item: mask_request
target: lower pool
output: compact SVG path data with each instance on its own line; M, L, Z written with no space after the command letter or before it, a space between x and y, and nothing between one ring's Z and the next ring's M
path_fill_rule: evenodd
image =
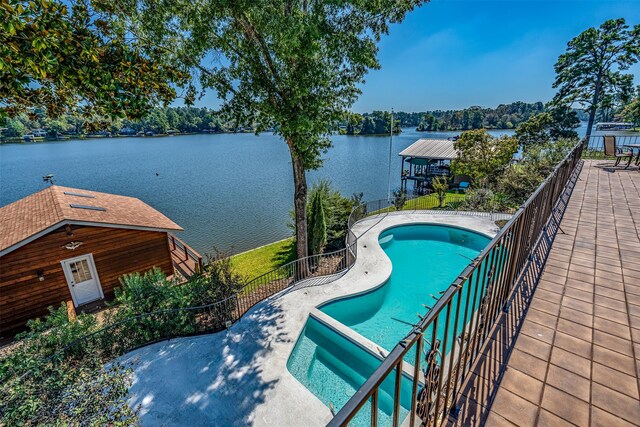
M393 265L391 276L385 284L369 292L336 300L320 306L320 310L388 351L407 335L419 319L418 315L424 315L428 310L423 304L433 306L438 298L491 240L485 236L465 229L446 226L423 224L393 227L380 234L379 243ZM327 406L336 410L340 409L381 363L380 359L311 315L286 365L291 373ZM393 374L386 381L379 406L379 425L389 424L392 411ZM402 385L401 402L401 419L409 412L411 393L411 380L406 378ZM365 408L359 412L355 425L368 425L370 409ZM446 322L442 321L438 329L438 337L442 340L443 329ZM458 294L458 298L467 298L464 292Z
M334 411L339 410L378 367L382 361L359 345L320 321L310 316L301 335L296 344L287 364L289 371L328 407ZM378 401L378 415L379 425L390 425L393 412L393 401L395 370L384 382L379 390ZM400 419L404 418L409 412L411 399L412 381L405 376L401 384ZM371 403L367 403L350 424L358 426L370 425Z

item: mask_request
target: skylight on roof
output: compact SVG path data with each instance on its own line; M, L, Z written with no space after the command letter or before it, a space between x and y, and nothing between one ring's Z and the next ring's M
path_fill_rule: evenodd
M72 208L83 209L101 211L106 211L106 209L102 207L94 206L83 205L75 204L70 204L69 206Z
M65 191L63 194L73 196L89 198L95 198L95 196L87 194L82 193L68 192Z

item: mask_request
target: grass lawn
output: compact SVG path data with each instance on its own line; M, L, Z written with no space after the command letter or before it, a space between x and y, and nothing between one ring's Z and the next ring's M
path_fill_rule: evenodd
M249 280L271 271L283 265L296 259L295 247L293 237L238 254L231 257L231 264L235 271ZM437 210L438 202L436 194L431 194L407 201L402 210L412 210L419 206L432 206ZM453 191L448 191L444 204L455 201L464 199L466 194L458 194Z
M231 264L235 271L249 280L275 269L280 266L289 262L295 260L295 247L293 238L289 238L232 256L231 259Z
M420 206L428 206L433 205L437 210L438 204L438 199L436 194L430 194L413 199L406 202L401 210L412 210ZM446 195L443 205L446 206L447 203L451 202L464 200L466 194L462 193L457 193L453 190L449 190Z

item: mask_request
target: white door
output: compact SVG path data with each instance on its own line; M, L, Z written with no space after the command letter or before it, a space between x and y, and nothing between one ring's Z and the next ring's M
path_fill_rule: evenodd
M85 255L61 261L68 285L70 289L75 306L79 306L99 299L104 298L99 280L97 274L93 258L91 254Z

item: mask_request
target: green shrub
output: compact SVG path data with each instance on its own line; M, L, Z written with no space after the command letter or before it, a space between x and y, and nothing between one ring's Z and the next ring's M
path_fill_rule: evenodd
M439 207L442 207L445 201L447 196L448 184L446 178L442 177L435 177L432 181L432 186L433 188L439 203Z
M80 338L96 330L98 326L94 316L80 314L75 321L69 321L66 307L63 303L57 310L50 308L50 314L42 319L31 321L27 324L27 331L19 335L16 347L0 360L0 425L132 425L136 419L136 414L127 404L127 395L130 384L130 370L119 363L105 368L101 352L89 351L78 357L76 353L63 351Z
M396 210L402 210L404 206L408 199L407 192L403 189L399 189L392 192L392 201L394 206Z
M464 201L464 209L474 211L494 211L494 194L491 190L483 188L470 190L466 193L466 197Z
M499 190L509 198L513 204L520 205L526 201L530 194L532 194L544 179L540 171L531 164L526 163L512 165L506 170L500 178L498 185Z
M44 318L28 322L28 331L18 336L16 347L0 360L0 425L131 425L136 423L136 412L127 405L127 395L131 383L130 368L111 361L116 357L135 348L157 340L203 332L212 332L223 328L226 320L231 320L236 308L236 292L240 291L244 282L231 268L229 256L218 254L208 260L205 270L181 286L167 279L160 270L154 269L142 275L134 274L123 277L110 310L105 313L103 326L97 323L95 316L80 313L75 321L69 321L64 303ZM189 307L210 305L220 301L224 303L194 310Z
M354 194L351 199L343 196L339 191L333 188L330 181L324 180L320 180L310 188L308 196L307 213L309 219L312 215L312 203L317 193L321 200L326 224L326 243L324 247L325 252L334 251L345 247L345 242L348 219L354 207L358 206L361 202L363 196L362 193ZM308 238L311 242L311 226L308 229ZM293 222L288 226L294 230L295 228ZM291 215L293 219L293 211Z
M308 241L309 245L309 255L321 254L327 241L327 226L324 208L324 202L320 193L321 192L315 192L311 202L311 211L309 217L308 229L309 237Z
M506 169L500 177L497 184L497 190L505 194L513 205L520 205L525 202L528 198L554 169L558 163L562 161L575 145L577 141L569 139L561 139L556 141L537 144L528 147L519 163L511 165Z

